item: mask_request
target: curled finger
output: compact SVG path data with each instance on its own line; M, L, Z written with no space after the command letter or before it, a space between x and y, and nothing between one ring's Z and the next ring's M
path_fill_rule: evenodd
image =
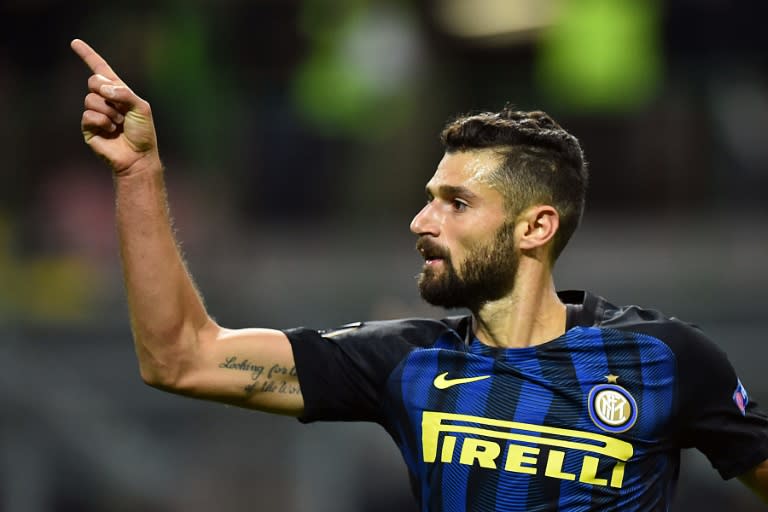
M94 74L89 77L88 82L88 88L90 92L99 93L100 86L107 85L116 85L121 84L121 82L110 79L102 75Z
M127 86L123 84L104 84L99 89L98 93L118 108L125 111L136 111L142 114L146 114L150 111L148 103L140 98Z
M117 125L106 115L100 112L93 110L87 110L82 113L81 126L83 132L88 132L96 134L100 133L107 134L115 132Z
M86 110L91 110L103 114L111 119L112 122L116 124L121 124L124 120L124 115L115 108L115 105L108 101L100 95L95 93L89 93L85 98L84 105Z

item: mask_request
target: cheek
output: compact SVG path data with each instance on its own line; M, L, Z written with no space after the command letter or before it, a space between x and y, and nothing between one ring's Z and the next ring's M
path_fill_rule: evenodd
M501 230L509 238L513 237L512 232L513 226L506 226L497 219L477 216L473 217L465 216L460 222L443 228L443 234L451 241L448 246L453 266L458 269L463 261L474 254L492 249L498 244Z
M450 251L451 263L453 264L454 268L458 270L467 259L471 257L476 251L479 245L476 240L466 239L458 241Z

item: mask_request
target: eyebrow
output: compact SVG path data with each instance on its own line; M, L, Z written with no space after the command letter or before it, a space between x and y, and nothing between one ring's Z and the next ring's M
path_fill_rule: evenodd
M453 197L460 196L468 199L472 199L478 196L469 189L463 186L440 185L437 189L439 195L445 197ZM427 195L431 195L430 187L428 185L425 189Z

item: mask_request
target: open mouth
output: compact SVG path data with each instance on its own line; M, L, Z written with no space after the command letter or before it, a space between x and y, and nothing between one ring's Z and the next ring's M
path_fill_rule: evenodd
M425 239L420 239L417 243L416 249L424 259L426 265L435 265L443 262L447 258L444 252L435 244L429 242Z

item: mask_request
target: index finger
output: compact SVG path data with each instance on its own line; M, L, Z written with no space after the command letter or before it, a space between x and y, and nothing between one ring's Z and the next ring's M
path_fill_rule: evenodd
M86 43L80 39L76 39L71 42L71 47L75 52L91 70L96 74L100 74L112 80L120 80L118 76L105 60L92 48Z

